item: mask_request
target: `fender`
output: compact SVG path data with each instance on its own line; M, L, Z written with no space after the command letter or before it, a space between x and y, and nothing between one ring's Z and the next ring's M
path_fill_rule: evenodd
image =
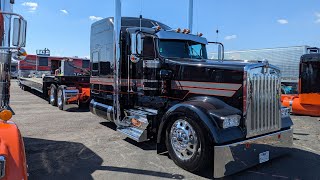
M167 127L167 125L171 118L178 114L185 113L192 113L198 117L201 121L201 125L205 128L211 138L212 143L217 144L221 144L243 138L245 138L245 134L240 127L234 127L226 129L222 129L219 125L218 118L224 116L238 114L243 113L239 110L230 106L217 98L204 96L197 96L199 97L192 98L187 101L177 104L173 106L166 112L162 118L158 129L157 138L157 147L158 153L165 152L164 142L165 130Z
M23 179L27 180L28 176L27 175L27 168L25 152L24 145L20 132L16 124L11 121L9 121L5 122L0 120L0 155L5 157L5 174L3 178L4 180L17 179Z

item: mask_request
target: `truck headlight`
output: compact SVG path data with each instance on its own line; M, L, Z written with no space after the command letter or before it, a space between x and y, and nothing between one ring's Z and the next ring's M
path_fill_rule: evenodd
M0 155L0 179L4 177L5 175L5 162L6 164L5 156Z
M290 115L290 109L286 107L282 107L281 110L281 117L283 118L291 116Z
M222 127L225 129L231 127L239 126L241 117L240 115L231 115L229 116L221 117L222 122L223 120Z

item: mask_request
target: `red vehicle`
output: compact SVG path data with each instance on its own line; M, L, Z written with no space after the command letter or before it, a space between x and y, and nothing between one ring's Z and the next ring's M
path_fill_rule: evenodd
M287 107L291 107L293 114L308 115L313 116L320 116L320 53L315 53L311 54L306 54L301 57L300 65L299 84L299 94L284 94L281 99L283 105Z
M15 1L9 0L2 0L0 3L0 71L0 145L0 180L28 180L27 172L27 168L25 152L23 140L20 132L16 124L10 120L13 113L9 105L10 79L10 66L12 58L17 60L26 56L25 52L21 47L25 47L26 26L27 24L23 17L12 12L12 7Z
M75 68L74 71L75 74L83 74L85 70L86 71L89 71L90 67L90 60L88 59L79 58L75 57L59 57L47 55L27 55L26 59L22 61L20 61L18 67L18 71L19 77L26 77L35 76L40 77L44 74L45 75L54 75L56 70L60 68L61 66L61 61L65 59L72 59L73 61L73 65L80 68Z

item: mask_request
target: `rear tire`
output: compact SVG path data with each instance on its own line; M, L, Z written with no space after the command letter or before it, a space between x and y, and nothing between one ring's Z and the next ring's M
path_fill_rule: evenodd
M197 172L211 164L212 158L213 156L211 150L211 144L205 129L199 124L200 120L199 118L192 116L185 115L181 115L173 119L168 125L166 129L166 139L165 143L169 154L175 164L188 171L193 172Z
M57 93L57 105L60 110L63 110L64 106L64 97L63 92L65 88L65 86L59 86Z
M52 84L51 83L49 94L49 103L53 106L57 106L57 89L56 85Z

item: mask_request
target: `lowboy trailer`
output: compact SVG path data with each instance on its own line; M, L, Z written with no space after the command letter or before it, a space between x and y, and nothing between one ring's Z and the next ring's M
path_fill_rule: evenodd
M28 90L32 89L40 92L45 99L48 99L48 102L53 106L57 106L61 110L67 110L77 105L80 107L88 107L90 100L90 77L87 75L74 75L73 70L75 67L67 65L71 62L62 61L62 67L61 65L63 75L59 74L49 76L37 77L19 77L19 83L20 87L24 90Z
M217 178L229 175L271 159L288 152L293 143L292 126L288 108L282 108L280 103L281 85L280 69L265 62L261 63L253 63L221 60L217 61L208 60L206 50L207 40L199 35L190 34L190 30L173 30L168 26L154 20L139 18L121 17L121 0L115 0L115 17L107 18L94 23L91 28L91 99L90 108L91 112L116 124L117 131L138 142L155 139L157 143L157 153L163 153L167 151L174 162L179 166L189 171L194 172L200 170L208 165L212 165L213 177Z

